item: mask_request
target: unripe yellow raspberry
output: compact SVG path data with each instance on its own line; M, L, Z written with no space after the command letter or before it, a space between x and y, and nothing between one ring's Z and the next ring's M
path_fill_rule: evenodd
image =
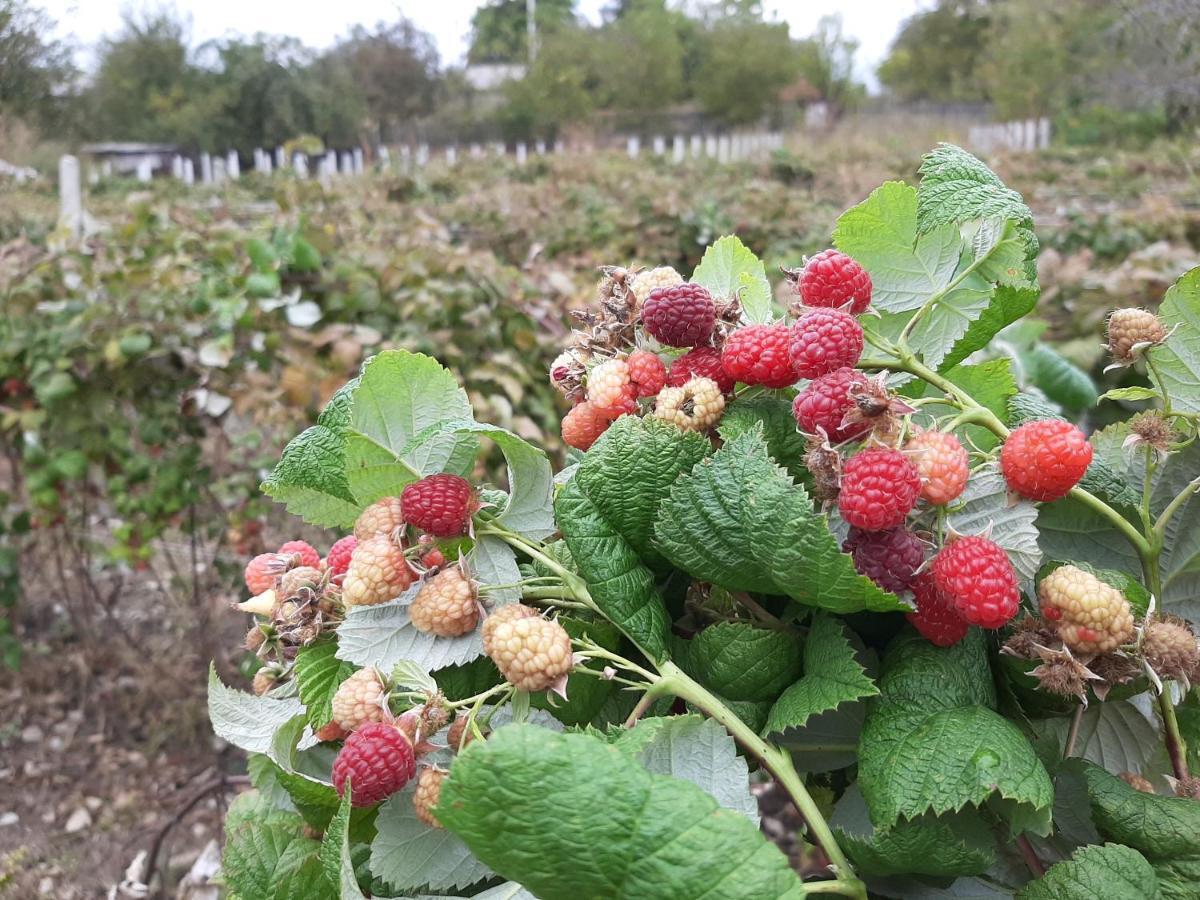
M587 381L587 398L593 405L618 416L632 396L628 363L623 359L613 358L600 363L590 371Z
M473 631L478 623L478 607L474 586L458 565L441 570L428 579L418 592L409 609L409 615L413 625L420 631L443 637L457 637Z
M314 590L319 587L323 579L322 573L317 568L306 566L301 566L284 572L280 579L280 585L278 596L284 598L295 596L304 588L309 588Z
M681 387L664 387L657 396L654 417L669 422L684 430L703 431L715 425L722 417L725 407L725 398L714 380L698 376L692 378Z
M1134 622L1132 610L1124 594L1093 575L1073 565L1065 565L1056 569L1043 579L1038 588L1042 615L1054 624L1064 644L1077 653L1104 653L1132 640L1134 633Z
M1155 314L1140 308L1117 309L1110 315L1107 328L1108 336L1108 347L1116 363L1127 366L1133 363L1142 350L1165 339L1168 331Z
M666 266L641 271L633 280L630 287L639 307L643 304L653 290L664 287L668 287L684 283L684 278L672 267Z
M517 688L530 692L543 691L555 686L573 668L573 654L570 637L563 627L555 622L536 615L502 623L494 627L490 639L491 657L506 680Z
M1178 622L1161 620L1147 624L1143 638L1142 649L1146 662L1162 679L1177 680L1194 678L1200 671L1200 652L1196 638L1185 624Z
M483 648L485 655L492 657L493 636L501 625L525 618L537 616L538 612L534 609L518 603L510 603L497 608L486 617L482 629L482 636Z
M397 496L380 499L363 510L356 521L354 528L354 535L360 542L380 534L389 535L404 527L405 523L401 508L401 498Z
M442 828L432 810L437 806L440 798L441 785L447 773L439 769L430 767L422 769L419 775L413 797L414 810L418 819L431 828Z
M365 723L384 721L387 711L387 693L386 688L375 669L368 667L355 672L340 685L332 700L331 709L331 721L336 723L347 732L353 731Z
M402 548L388 534L378 534L359 543L353 553L342 589L342 601L348 607L381 604L396 598L414 582L415 574L408 564Z

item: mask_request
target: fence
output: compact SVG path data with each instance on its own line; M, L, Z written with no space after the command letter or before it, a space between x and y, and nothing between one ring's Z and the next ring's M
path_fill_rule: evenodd
M971 126L968 133L968 149L983 152L989 152L999 149L1030 151L1047 148L1051 139L1051 124L1048 118L1039 118L1001 123Z

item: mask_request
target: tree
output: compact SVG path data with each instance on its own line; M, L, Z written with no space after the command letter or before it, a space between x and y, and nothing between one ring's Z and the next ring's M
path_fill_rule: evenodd
M999 4L985 0L939 0L933 9L913 15L903 23L887 57L877 70L880 81L894 96L906 101L972 101L986 99L977 71L977 64L987 45L995 7Z
M780 90L795 79L800 70L796 45L790 40L787 24L769 24L748 15L713 20L702 34L698 69L694 82L695 95L706 113L730 125L757 121L776 104Z
M853 79L854 57L858 47L857 41L844 35L841 16L824 16L818 21L817 30L813 36L800 44L798 62L800 74L832 109L836 115L855 103L864 93L864 87Z
M470 63L524 63L528 60L527 11L526 0L492 0L477 10L472 19L471 46L467 56ZM535 21L539 38L543 41L557 30L578 23L574 11L574 0L537 0Z
M635 114L642 114L661 109L681 99L684 94L684 46L681 34L688 27L688 20L683 14L668 10L662 0L633 0L622 16L599 30L601 59L598 75L601 104L607 108Z
M48 37L54 26L53 21L42 12L31 7L22 0L0 0L0 118L9 117L26 120L32 124L50 126L55 125L62 111L62 91L76 74L67 49L60 43Z

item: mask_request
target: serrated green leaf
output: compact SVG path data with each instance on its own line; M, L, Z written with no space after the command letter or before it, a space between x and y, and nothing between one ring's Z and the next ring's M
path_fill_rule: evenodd
M842 552L824 517L815 511L805 491L769 458L760 428L737 436L679 480L662 504L655 528L657 543L666 557L696 578L730 589L788 595L799 602L844 613L868 609L886 611L907 609L900 600L857 573L850 557Z
M1185 859L1156 861L1152 864L1156 875L1163 900L1196 900L1197 894L1196 886L1200 883L1200 856Z
M803 727L771 735L774 741L790 752L797 770L803 772L823 772L846 768L857 763L857 749L867 709L867 700L840 705L837 709L810 716ZM758 730L765 729L767 721L765 716Z
M852 785L839 800L830 821L837 834L839 844L849 857L859 875L871 878L893 875L920 875L938 877L968 876L982 874L992 865L996 857L995 838L990 827L978 813L965 811L936 817L928 816L901 822L889 829L875 829L871 824L866 803L857 787Z
M1100 846L1091 846L1080 849L1070 859L1052 866L1043 877L1026 885L1016 895L1017 900L1095 900L1099 897L1109 900L1158 900L1161 896L1154 870L1143 856L1132 848L1110 843Z
M782 631L762 628L743 622L721 622L706 627L690 643L688 654L689 671L706 686L722 697L734 700L762 702L772 700L801 673L801 641L797 635Z
M294 814L276 812L264 817L251 813L236 816L233 826L227 830L222 860L222 879L231 891L254 900L294 900L301 897L317 900L337 900L338 894L326 878L320 856L320 844L303 834L304 821Z
M1137 386L1110 389L1100 396L1098 400L1123 401L1134 402L1148 400L1155 400L1159 398L1158 392L1150 388Z
M261 484L261 490L276 501L283 503L289 512L314 525L343 529L351 528L360 510L351 493L345 470L345 439L343 435L319 423L307 429L287 444L271 475Z
M1092 809L1092 817L1098 831L1107 839L1131 846L1153 861L1200 856L1200 804L1191 799L1159 796L1139 791L1093 763L1073 759L1064 764L1068 769L1079 772L1085 780Z
M985 638L974 629L957 645L941 649L914 635L894 639L883 661L879 698L871 704L859 743L859 784L877 827L889 828L902 818L909 819L928 813L939 814L994 800L1002 815L1012 820L1014 831L1031 830L1048 833L1053 793L1048 773L1019 729L994 711L995 691L987 661Z
M1091 704L1082 714L1075 744L1075 755L1114 771L1142 772L1154 753L1160 741L1157 727L1132 702L1110 699L1105 702ZM1070 719L1060 717L1032 723L1035 731L1052 735L1056 746L1064 748L1070 724Z
M330 722L332 699L338 688L355 670L355 666L336 658L337 644L335 640L328 639L300 648L296 656L294 670L300 699L304 704L308 722L316 730Z
M1001 330L1031 312L1036 305L1040 292L1037 288L1026 285L1010 285L1002 284L995 287L986 306L974 317L965 330L937 364L939 372L956 366L976 351L984 349Z
M1005 356L975 364L960 364L943 373L945 378L971 396L981 405L992 411L1002 422L1007 423L1009 415L1008 408L1009 399L1017 393L1017 386L1011 370L1011 360ZM978 425L964 425L955 431L966 446L986 451L996 446L1000 441L989 429ZM900 393L910 398L927 398L944 396L942 392L922 380L914 379L902 388ZM925 416L936 418L955 415L958 411L947 403L923 404L921 411L923 422Z
M603 897L613 900L665 900L703 896L719 884L724 900L800 900L806 891L783 855L742 815L719 807L716 801L688 781L647 772L640 764L598 738L582 734L553 734L525 724L502 728L486 742L473 744L459 756L443 786L436 813L445 826L459 835L478 857L503 876L518 879L535 895L549 900Z
M762 396L739 400L728 407L718 427L718 432L723 441L728 442L761 424L762 431L770 457L798 481L809 476L804 464L806 440L796 427L796 421L789 401L773 397Z
M277 699L266 695L258 696L226 687L219 679L214 665L210 666L208 690L208 710L211 723L217 736L249 753L272 754L276 731L290 721L304 715L304 708L297 698Z
M476 695L499 683L503 680L494 664L488 657L481 657L469 663L445 667L434 673L435 681L448 700L455 701Z
M811 717L837 709L843 704L878 694L878 689L856 658L854 650L846 636L843 624L830 616L818 615L812 621L805 645L803 677L785 690L772 707L764 734L785 732L790 729L802 729Z
M342 900L366 900L357 881L351 856L350 830L352 789L347 784L347 788L336 813L325 831L319 854L325 877L336 890L335 896Z
M754 323L769 322L772 317L772 294L763 263L735 235L727 235L718 239L708 248L692 276L691 283L704 285L717 300L739 296L745 318Z
M750 791L749 770L733 739L721 725L706 716L694 714L678 716L642 718L633 729L621 731L614 743L617 748L628 753L649 771L690 781L710 795L723 807L742 814L757 825L759 821L758 803Z
M1200 266L1184 274L1168 290L1158 311L1159 318L1171 333L1162 344L1148 349L1147 353L1154 363L1154 368L1150 370L1151 381L1171 397L1173 409L1188 412L1200 412Z

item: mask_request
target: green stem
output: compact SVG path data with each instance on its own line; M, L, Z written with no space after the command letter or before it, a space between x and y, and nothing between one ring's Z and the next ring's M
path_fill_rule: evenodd
M1189 769L1187 761L1187 748L1180 731L1168 685L1164 684L1163 689L1158 698L1159 709L1163 720L1165 742L1171 762L1175 777L1181 780L1189 778Z
M780 748L768 743L725 706L723 702L671 662L667 661L658 665L662 675L660 690L668 691L699 709L719 723L772 774L789 795L804 819L810 832L829 860L840 882L846 887L843 895L867 900L866 888L854 875L853 869L835 839L832 832L796 770L788 753Z
M1200 487L1200 478L1188 483L1170 502L1154 524L1154 533L1160 541L1165 537L1166 528L1171 519Z
M856 879L836 879L830 880L804 883L804 895L831 894L850 897L860 897L864 896L862 883Z

